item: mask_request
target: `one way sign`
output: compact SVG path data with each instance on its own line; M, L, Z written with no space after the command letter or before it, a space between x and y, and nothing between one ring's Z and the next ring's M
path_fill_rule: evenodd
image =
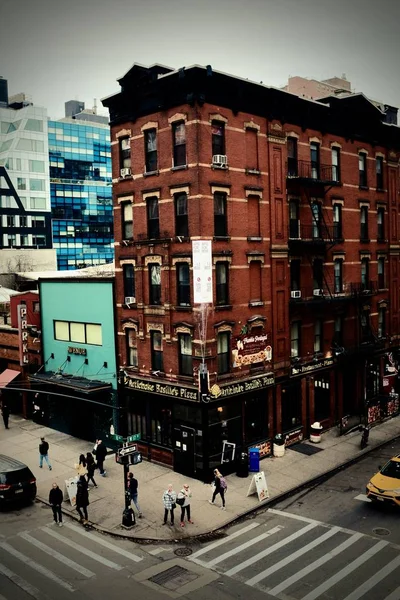
M137 444L131 444L123 447L118 450L118 456L120 457L124 457L134 453L137 452Z

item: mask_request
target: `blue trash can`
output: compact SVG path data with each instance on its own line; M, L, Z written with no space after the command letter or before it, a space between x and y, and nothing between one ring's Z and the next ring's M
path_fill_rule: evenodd
M250 466L249 471L252 472L259 472L260 468L260 452L259 448L250 448L249 451L249 460Z

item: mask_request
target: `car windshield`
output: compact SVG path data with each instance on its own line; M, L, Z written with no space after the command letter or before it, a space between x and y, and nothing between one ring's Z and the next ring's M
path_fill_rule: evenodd
M400 479L400 461L395 461L391 460L385 465L381 471L381 474L392 478Z
M33 476L29 468L24 468L19 470L7 472L5 473L6 479L6 483L10 485L15 484L27 482L34 477Z

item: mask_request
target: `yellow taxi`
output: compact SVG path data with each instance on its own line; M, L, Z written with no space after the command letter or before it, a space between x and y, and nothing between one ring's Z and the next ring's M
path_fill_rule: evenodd
M367 497L373 501L379 501L383 503L388 503L393 505L400 506L400 454L399 454L388 461L372 478L367 485L366 490Z

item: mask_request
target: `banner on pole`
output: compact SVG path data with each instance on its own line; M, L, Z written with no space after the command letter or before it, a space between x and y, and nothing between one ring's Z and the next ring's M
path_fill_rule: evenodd
M194 303L199 304L207 303L212 305L213 299L212 268L212 255L211 240L198 240L192 242L193 268L193 293Z

